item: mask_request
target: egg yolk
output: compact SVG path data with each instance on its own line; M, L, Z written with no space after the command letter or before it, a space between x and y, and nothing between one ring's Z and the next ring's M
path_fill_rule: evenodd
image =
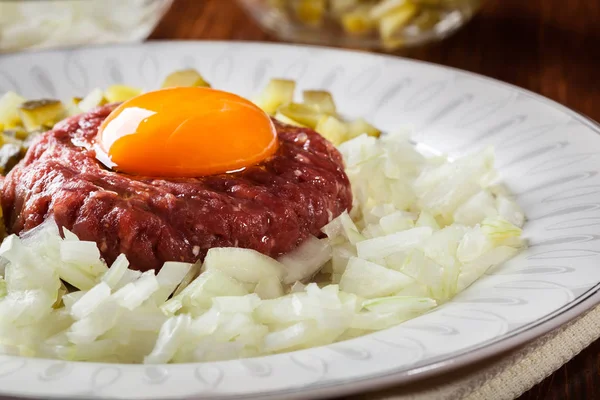
M136 175L170 177L194 177L235 171L256 164L274 154L278 146L276 130L269 116L250 101L233 94L208 88L192 87L181 87L148 92L124 102L115 109L100 126L96 143L97 156L105 165L116 170Z

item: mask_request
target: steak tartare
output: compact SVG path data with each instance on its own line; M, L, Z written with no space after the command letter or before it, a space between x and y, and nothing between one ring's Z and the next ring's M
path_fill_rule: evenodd
M349 182L344 170L341 156L333 146L313 130L289 126L275 121L280 146L276 154L263 162L239 172L195 178L168 179L128 175L107 169L97 160L93 147L98 127L116 106L108 105L61 122L52 130L45 133L29 150L25 157L5 178L0 192L7 231L20 234L37 226L48 218L55 218L58 225L68 228L82 240L95 241L107 263L111 264L119 254L124 253L134 268L140 270L159 269L165 261L196 262L212 247L240 247L253 249L273 258L293 250L310 235L320 236L320 229L332 219L351 207L352 199Z

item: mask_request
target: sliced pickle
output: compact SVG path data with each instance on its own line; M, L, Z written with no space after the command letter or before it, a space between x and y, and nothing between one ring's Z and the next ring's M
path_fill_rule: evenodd
M420 31L427 31L433 29L437 23L441 21L441 14L439 10L424 8L413 20L414 25L418 27Z
M57 297L52 307L56 309L56 308L60 308L63 304L63 299L61 298L69 292L69 291L67 287L64 282L61 281L60 288L59 286Z
M124 85L111 85L105 90L104 96L109 103L122 102L126 101L141 94L142 90L138 88L133 87Z
M21 146L17 144L9 143L4 143L0 149L0 174L4 175L10 171L17 163L21 157Z
M418 10L417 6L407 1L404 5L394 10L381 18L379 27L380 35L383 40L394 38L411 20L415 15Z
M4 131L0 136L1 142L3 144L11 144L20 145L22 144L22 140L17 138L17 132L21 132L19 134L20 135L24 134L22 132L24 132L22 128L16 128L16 129ZM24 135L29 135L26 131Z
M51 99L42 99L24 102L19 108L19 114L24 127L28 132L38 130L52 126L62 118L66 110L64 106L60 101Z
M370 15L369 11L370 7L366 6L367 7L360 7L352 11L343 14L340 21L345 32L352 35L364 35L370 33L376 25L376 21Z
M268 4L272 7L281 8L285 6L285 1L287 0L268 0Z
M274 117L274 118L280 122L293 126L306 128L306 126L278 112L277 112Z
M253 101L257 105L267 113L271 115L275 114L279 107L292 102L296 85L295 81L280 79L272 79L265 88L258 98Z
M324 114L305 104L291 103L278 109L278 113L282 114L287 117L303 125L314 129Z
M78 108L83 112L88 112L94 108L108 103L104 96L104 92L100 89L94 89L78 103Z
M26 101L26 99L13 92L6 92L0 99L0 122L4 127L4 129L9 129L18 126L21 122L18 111L20 105Z
M177 71L168 75L163 82L161 88L180 87L211 87L211 85L203 78L201 74L194 69L186 69L184 70Z
M406 40L402 38L396 37L391 37L389 38L384 38L381 40L382 48L388 51L391 51L402 47L406 44Z
M381 131L372 125L362 118L359 118L347 124L348 130L348 139L354 138L363 134L367 134L368 136L379 137L381 133Z
M441 8L448 7L457 7L463 5L467 3L472 0L412 0L413 2L418 4L421 5L432 6L436 6Z
M0 209L0 239L4 239L7 235L7 234L4 221L3 220L3 211L1 206ZM0 287L0 297L2 294L1 292L2 290Z
M370 16L372 19L379 20L388 15L394 12L398 9L404 6L408 1L406 0L382 0L370 10Z
M347 140L348 129L346 125L341 121L335 117L331 116L323 116L319 121L315 129L321 135L335 145L339 145Z
M66 111L65 116L68 117L80 114L82 113L82 111L79 107L79 105L83 99L84 98L77 97L73 97L66 105Z
M21 144L22 156L24 156L26 151L28 150L31 145L41 134L45 132L45 130L40 130L38 131L30 132L27 137Z
M358 0L329 0L331 13L335 16L341 16L352 11L356 7L360 5L364 1Z
M292 3L297 19L301 22L307 25L316 26L320 25L323 21L327 10L326 4L326 0L297 0Z
M17 127L12 129L1 131L2 133L0 136L2 139L2 143L9 142L14 143L18 143L24 140L28 137L29 133L24 129L20 127ZM8 138L5 141L4 137Z
M303 92L303 104L308 106L319 112L334 115L337 113L336 106L334 100L332 96L329 92L325 91L313 90L308 90Z

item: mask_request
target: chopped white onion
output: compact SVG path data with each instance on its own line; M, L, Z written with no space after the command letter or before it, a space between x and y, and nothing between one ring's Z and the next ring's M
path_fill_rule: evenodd
M330 244L325 240L320 240L313 236L309 236L300 246L293 251L279 258L278 261L285 266L285 275L283 281L286 284L292 284L296 282L311 278L327 261L331 259L332 253Z
M311 236L296 249L276 260L250 249L218 248L209 249L203 265L167 261L158 273L130 270L127 258L120 254L108 269L95 243L80 240L73 233L63 228L64 240L57 225L50 219L21 237L10 235L0 247L0 353L84 361L138 363L201 362L262 355L324 345L389 327L415 317L448 300L492 268L514 256L524 244L520 234L525 215L501 186L494 186L493 153L489 150L448 163L444 157L424 158L402 137L388 134L379 139L363 135L340 146L353 191L353 209L342 213L323 227L326 240ZM76 288L67 294L67 283Z
M75 319L79 320L89 315L103 302L111 295L111 289L105 282L101 282L87 292L70 307L71 314Z
M235 279L241 282L253 283L257 283L262 279L266 277L273 276L282 277L284 273L284 267L281 263L254 250L239 248L212 248L208 252L204 261L204 267L207 271L214 270L218 270Z

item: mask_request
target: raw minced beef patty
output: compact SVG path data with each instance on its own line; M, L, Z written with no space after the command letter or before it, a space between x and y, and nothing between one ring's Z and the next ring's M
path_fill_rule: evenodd
M19 233L32 229L48 218L54 217L59 226L67 227L82 239L97 242L103 256L110 265L121 252L126 255L134 268L144 270L161 267L164 261L194 262L203 258L209 248L234 246L254 249L273 258L291 251L310 235L320 236L320 228L351 206L352 199L349 182L344 170L341 156L334 146L312 130L294 127L275 122L280 142L277 153L260 164L233 174L224 174L197 178L167 179L133 176L108 170L96 159L92 147L99 125L116 106L108 105L86 114L67 119L45 134L31 147L25 157L5 178L1 191L1 199L7 231Z

